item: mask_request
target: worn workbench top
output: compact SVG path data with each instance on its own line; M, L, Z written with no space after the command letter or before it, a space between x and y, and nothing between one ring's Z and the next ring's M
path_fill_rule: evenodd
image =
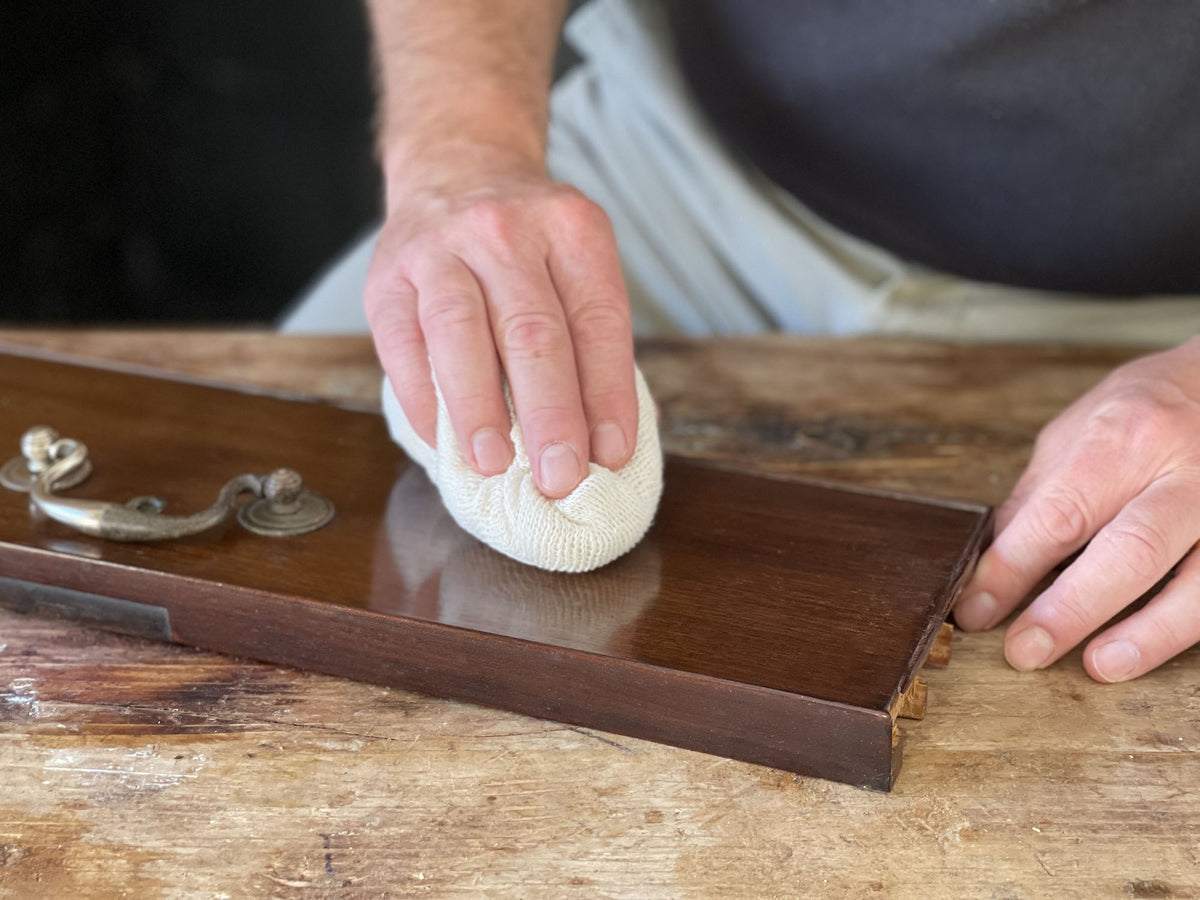
M930 706L924 722L908 722L904 768L896 791L885 795L653 744L401 692L0 612L0 897L210 896L347 897L415 896L1080 898L1200 897L1200 653L1190 652L1131 684L1100 686L1085 677L1077 651L1043 673L1021 675L1003 664L1000 633L955 636L950 667L928 672ZM828 341L774 338L712 343L656 343L642 347L640 361L661 405L665 445L672 451L837 481L998 503L1019 472L1039 426L1131 351L951 346L878 340ZM366 339L278 337L251 333L25 333L0 338L73 354L374 406L379 374Z

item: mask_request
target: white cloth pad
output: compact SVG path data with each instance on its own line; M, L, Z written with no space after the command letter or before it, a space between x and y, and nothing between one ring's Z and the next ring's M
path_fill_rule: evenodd
M662 491L662 457L654 403L640 371L635 371L638 406L638 433L633 458L616 472L589 462L589 474L569 496L555 500L547 498L536 487L510 396L505 392L512 420L511 437L516 453L506 473L483 477L470 468L459 449L442 396L438 394L437 449L432 448L417 435L407 419L389 381L385 378L382 391L383 409L392 436L410 458L425 469L451 515L462 528L496 550L522 562L552 571L586 572L604 565L632 549L651 525Z

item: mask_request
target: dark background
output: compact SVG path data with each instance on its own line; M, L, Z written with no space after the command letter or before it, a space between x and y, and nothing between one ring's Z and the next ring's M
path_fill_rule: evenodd
M181 322L270 322L343 250L380 217L381 188L373 154L370 40L362 0L1 0L0 5L0 323ZM568 69L575 57L560 48L557 71Z
M7 0L0 10L0 322L30 322L271 320L339 252L379 215L379 186L372 153L369 43L364 11L353 0Z

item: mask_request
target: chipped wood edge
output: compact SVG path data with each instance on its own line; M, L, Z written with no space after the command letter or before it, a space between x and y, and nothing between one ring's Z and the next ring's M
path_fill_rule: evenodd
M940 668L947 666L950 662L951 656L951 649L954 626L947 622L943 622L932 645L925 664L929 666Z
M907 689L898 696L889 711L893 719L904 718L919 720L925 718L928 690L926 682L919 677L914 677Z

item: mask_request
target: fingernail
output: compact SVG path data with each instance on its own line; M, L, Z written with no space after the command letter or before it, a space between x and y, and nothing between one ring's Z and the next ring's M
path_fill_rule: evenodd
M985 629L989 627L996 615L998 604L994 596L987 592L982 591L965 596L956 606L954 612L955 619L959 626L968 631L976 631Z
M580 469L578 457L572 448L564 443L553 443L542 451L539 462L542 488L550 493L565 493L574 487L579 479Z
M622 429L616 424L612 422L602 422L594 427L591 433L591 446L593 458L601 465L612 467L623 461L627 451L627 443Z
M472 446L477 468L485 474L490 475L499 474L505 471L508 467L511 457L508 445L498 430L489 427L477 430L472 439Z
M1092 657L1093 667L1098 675L1106 682L1115 682L1125 680L1133 674L1140 664L1140 652L1137 646L1128 640L1117 640L1103 645L1095 650Z
M1049 633L1039 626L1032 626L1021 632L1010 640L1006 648L1006 657L1011 666L1021 671L1032 671L1043 666L1054 651L1054 643Z

